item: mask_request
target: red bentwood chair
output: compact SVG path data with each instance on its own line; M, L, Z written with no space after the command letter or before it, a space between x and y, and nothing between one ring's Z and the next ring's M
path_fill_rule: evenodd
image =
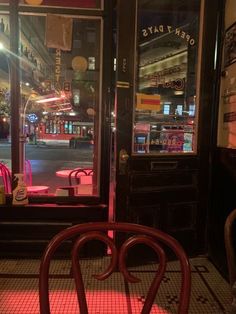
M130 223L112 222L97 222L93 223L86 223L73 226L62 231L55 236L49 243L42 257L40 266L39 289L40 314L50 314L49 289L49 272L50 262L56 250L62 242L71 238L75 239L71 255L72 257L72 272L75 282L78 302L81 314L89 314L88 309L83 280L79 260L79 252L83 245L87 242L95 239L103 242L109 246L111 250L111 259L110 264L106 270L101 274L93 275L97 280L103 280L109 277L116 270L118 266L126 281L133 283L140 281L139 279L130 274L126 266L126 259L129 249L138 244L145 244L155 251L158 257L158 270L151 284L145 301L141 313L146 314L150 313L153 304L161 282L164 276L166 269L167 259L163 247L167 247L174 252L180 263L182 280L180 292L178 314L187 314L189 305L191 282L191 274L188 259L183 249L175 239L163 232L153 228ZM113 240L106 235L109 230L127 233L129 236L123 243L118 252Z
M79 184L92 184L93 170L91 169L83 168L79 168L77 169L73 169L69 174L69 178L68 176L69 181L69 185L72 186L74 180L74 183L78 185Z
M0 175L2 178L3 186L4 184L5 193L11 193L11 173L7 166L5 164L1 163L0 164Z
M49 188L48 186L38 186L32 185L32 171L31 164L29 160L25 160L25 168L24 179L27 186L27 190L28 194L32 194L43 193L43 194L48 192ZM5 193L11 193L12 191L12 176L11 171L5 164L1 163L0 164L0 176L2 176L2 179L5 190Z
M38 194L42 193L43 194L48 193L49 187L50 186L37 185L33 185L32 178L32 168L30 160L25 160L25 171L24 176L25 182L27 186L27 191L29 195L32 194Z

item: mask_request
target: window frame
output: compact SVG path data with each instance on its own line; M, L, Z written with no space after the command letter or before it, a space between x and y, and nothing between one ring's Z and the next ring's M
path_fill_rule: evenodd
M48 13L51 13L67 15L80 19L93 19L100 20L100 63L99 78L98 103L100 110L99 118L97 122L98 135L97 148L96 154L100 157L96 158L97 166L97 184L99 184L101 179L101 141L102 127L101 123L102 119L101 107L103 95L102 94L103 90L102 79L104 70L103 65L103 56L104 50L103 46L104 42L103 38L104 36L104 24L103 11L104 1L102 0L102 9L92 9L88 10L75 8L63 8L53 7L51 8L42 6L38 7L25 5L19 5L12 1L8 4L0 5L0 11L9 15L9 19L11 19L11 25L15 26L11 28L9 32L20 35L20 26L16 23L18 25L12 24L14 19L19 19L20 15L24 14L33 15L44 15ZM85 195L79 196L62 197L46 195L41 195L29 196L30 204L46 203L67 204L89 203L96 204L102 200L103 198L102 192L99 187L98 191L98 195L90 196ZM15 91L17 90L16 96L19 96L11 100L11 108L15 106L15 110L19 110L20 102L19 104L20 94L20 74L19 76L20 69L18 69L18 73L9 79L15 84ZM16 162L13 164L12 173L16 173L21 172L21 166L23 157L22 156L18 145L12 145L12 156L16 157ZM19 131L14 133L15 143L20 143L20 136ZM18 52L18 42L20 41L18 36L17 42L15 39L14 53ZM16 47L16 41L17 43L17 50ZM13 45L11 44L11 50Z

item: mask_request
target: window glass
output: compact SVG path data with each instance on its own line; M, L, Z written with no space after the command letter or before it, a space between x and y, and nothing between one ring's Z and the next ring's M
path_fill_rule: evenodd
M99 160L97 144L99 140L99 119L100 61L100 48L101 18L92 18L94 19L70 17L50 14L46 16L20 15L20 44L19 51L21 63L21 102L22 132L26 140L25 147L25 158L30 161L32 169L32 184L38 186L45 185L49 187L49 195L66 195L65 189L69 184L69 171L78 168L88 168L94 171L92 182L82 189L78 188L80 180L72 180L76 195L98 195L99 191L98 184L98 164L94 162L96 154L96 161ZM89 64L92 55L96 66L91 69Z
M170 105L169 104L165 104L164 102L164 106L163 113L165 115L169 115L170 111Z
M0 162L6 165L11 170L11 132L10 123L11 119L10 100L10 88L9 65L9 37L10 33L9 22L9 16L2 14L0 16ZM0 173L0 185L3 183L2 180L1 170Z
M199 22L200 6L200 0L187 0L179 1L171 0L150 1L138 0L138 6L137 23L138 27L137 36L137 56L138 64L136 80L136 89L134 115L134 124L133 153L159 154L164 153L194 153L196 145L197 119L197 109L196 94L197 89L196 82L197 78Z

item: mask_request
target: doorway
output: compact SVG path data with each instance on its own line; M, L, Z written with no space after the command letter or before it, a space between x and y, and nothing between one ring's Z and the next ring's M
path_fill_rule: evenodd
M207 68L205 62L215 59L213 53L207 55L202 53L205 46L210 43L214 52L215 39L216 35L213 31L203 38L204 31L209 25L205 16L208 1L157 1L135 0L127 2L119 0L117 10L118 14L117 53L116 110L116 133L115 137L116 149L116 219L122 221L130 221L152 226L164 230L180 241L190 255L205 251L205 223L208 205L209 173L209 143L211 139L210 125L213 121L211 115L212 107L204 100L206 96L212 97L212 84L203 79L202 73L203 69L209 75L213 72L212 61ZM217 12L207 12L211 23L217 23ZM130 36L126 36L128 29ZM207 120L209 125L203 122Z

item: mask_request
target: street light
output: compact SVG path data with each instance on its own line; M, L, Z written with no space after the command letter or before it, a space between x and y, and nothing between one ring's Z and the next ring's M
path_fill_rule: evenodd
M37 94L35 93L31 93L27 99L26 103L23 105L22 106L22 114L21 112L22 124L21 128L22 130L22 131L23 136L25 132L24 131L26 117L26 113L28 108L28 106L33 99L37 97Z

